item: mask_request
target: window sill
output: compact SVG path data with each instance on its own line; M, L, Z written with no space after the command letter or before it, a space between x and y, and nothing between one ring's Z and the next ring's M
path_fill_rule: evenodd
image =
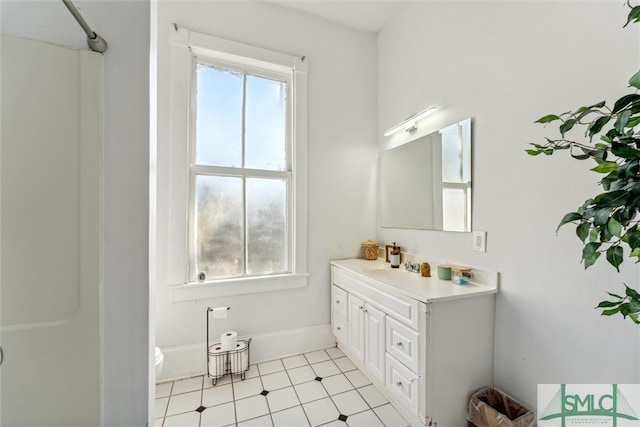
M233 279L202 283L193 283L169 286L170 296L170 301L175 302L188 301L213 298L257 293L264 292L284 290L307 287L309 273L302 274L294 274L267 276L250 278Z

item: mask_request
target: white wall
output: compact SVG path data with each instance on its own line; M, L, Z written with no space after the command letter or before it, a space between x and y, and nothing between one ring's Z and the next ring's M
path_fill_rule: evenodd
M329 259L360 256L360 243L373 235L375 228L375 170L377 151L375 130L376 110L376 36L354 31L305 15L260 2L163 2L158 3L158 200L156 311L157 343L165 352L164 378L205 371L205 316L207 306L232 306L228 320L213 323L212 338L224 330L236 330L241 337L255 337L262 334L298 332L302 339L285 348L252 352L252 361L315 346L322 346L332 340L329 331ZM167 287L167 266L170 260L168 237L168 179L170 172L170 144L169 53L168 34L173 23L190 30L277 51L306 57L308 64L308 212L308 263L310 276L307 288L186 302L170 302ZM193 362L184 363L179 354L195 353ZM305 339L305 331L314 333Z
M105 54L105 234L103 309L104 313L104 378L103 382L104 400L104 426L145 425L147 421L148 377L149 307L149 53L149 0L119 1L108 0L99 2L88 1L85 6L97 9L90 22L109 43L109 49Z
M104 157L104 279L102 296L103 312L103 426L143 425L147 422L148 376L148 224L149 150L149 0L110 1L80 1L74 2L92 28L107 40L110 49L104 55L105 70ZM61 2L46 1L38 2L14 2L2 1L2 32L77 48L86 48L84 34Z
M487 253L471 252L471 234L377 228L380 243L397 242L409 252L501 272L501 288L497 298L494 384L534 407L537 383L636 383L640 380L638 327L620 318L603 318L593 307L606 296L605 291L621 291L623 282L638 287L638 268L628 261L620 275L603 260L585 272L580 262L581 245L570 226L554 232L561 217L595 194L598 176L588 170L592 164L573 160L561 154L548 158L533 158L523 153L529 142L540 142L553 131L532 122L547 113L558 113L606 99L611 102L626 91L626 82L639 66L638 26L622 29L628 10L617 2L410 2L379 35L378 116L379 143L381 150L405 141L405 135L383 138L382 131L408 116L431 105L442 105L442 110L420 124L419 135L470 116L473 120L473 229L488 231Z

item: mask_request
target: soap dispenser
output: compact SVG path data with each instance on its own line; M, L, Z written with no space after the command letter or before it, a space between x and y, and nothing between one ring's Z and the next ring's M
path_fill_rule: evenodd
M389 256L391 267L392 268L399 268L400 264L400 249L397 247L395 242L393 242L393 246L390 252L390 256Z

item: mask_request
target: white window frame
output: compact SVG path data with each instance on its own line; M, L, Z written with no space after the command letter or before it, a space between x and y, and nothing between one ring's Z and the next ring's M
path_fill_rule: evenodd
M172 26L170 30L171 56L171 120L170 227L170 264L168 270L170 297L172 301L184 301L304 287L308 282L307 261L307 67L304 58L276 52L206 35ZM291 136L289 162L291 170L289 206L289 273L195 282L189 278L191 260L194 253L191 239L192 203L192 186L197 172L190 167L195 157L190 142L195 113L195 67L197 62L214 66L234 68L241 67L250 72L253 68L263 75L270 70L281 77L283 72L291 76L290 89L291 127L288 132Z

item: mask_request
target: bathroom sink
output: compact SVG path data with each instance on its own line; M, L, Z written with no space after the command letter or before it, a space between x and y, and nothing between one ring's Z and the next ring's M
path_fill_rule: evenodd
M373 278L392 285L410 282L416 282L425 280L425 278L421 277L420 273L411 272L401 268L392 268L384 266L386 267L373 268L364 270L365 274Z

